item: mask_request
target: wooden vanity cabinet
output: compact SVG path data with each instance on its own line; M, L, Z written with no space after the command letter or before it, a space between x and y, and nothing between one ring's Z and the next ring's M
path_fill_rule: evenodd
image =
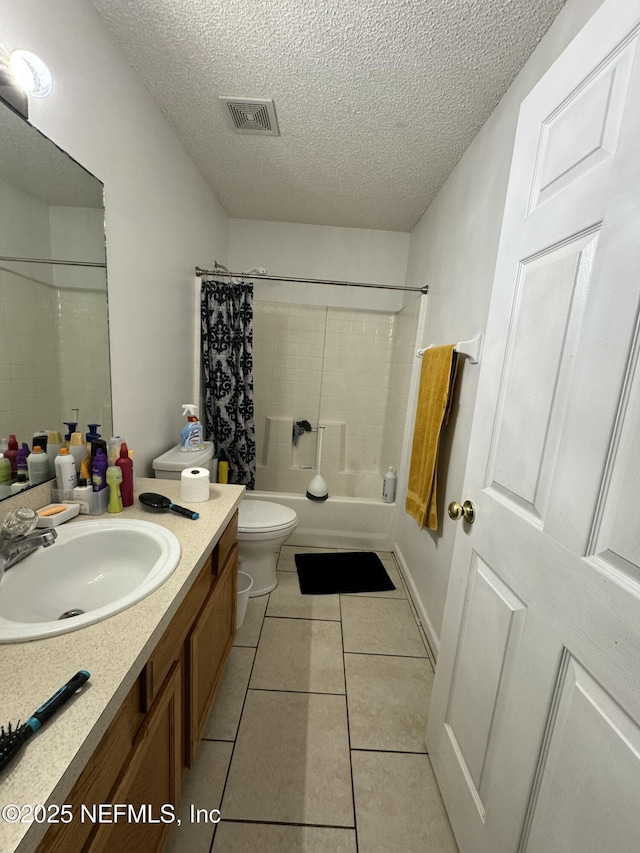
M132 814L121 815L117 822L99 824L88 849L92 853L104 853L108 851L126 851L132 853L160 850L173 826L170 814L166 814L162 807L179 801L182 772L181 726L182 710L182 665L176 661L164 683L151 712L146 717L135 746L128 760L121 780L107 802L132 806Z
M162 805L171 804L177 813L183 770L192 764L235 634L237 583L237 512L187 594L65 802L73 805L74 821L51 826L38 848L38 853L97 853L116 850L145 853L161 850L174 824L163 822ZM93 823L80 817L83 810L101 804L131 804L135 818L143 804L148 812L140 823L121 817L115 822Z
M188 737L186 747L186 765L192 767L196 753L223 670L223 665L227 658L234 640L236 611L238 546L234 544L201 611L198 619L188 637L186 651L188 679L190 687L188 709Z

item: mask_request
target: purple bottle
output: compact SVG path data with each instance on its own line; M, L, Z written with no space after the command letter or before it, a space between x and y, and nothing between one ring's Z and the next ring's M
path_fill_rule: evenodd
M27 443L23 442L21 448L17 451L16 458L16 473L24 472L28 480L28 471L27 458L30 454L30 450Z
M106 473L108 465L108 460L106 455L100 447L96 452L93 463L92 472L92 484L94 493L107 487L106 477Z

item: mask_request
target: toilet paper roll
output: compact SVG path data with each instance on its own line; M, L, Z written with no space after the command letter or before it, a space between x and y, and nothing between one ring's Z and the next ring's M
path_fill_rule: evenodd
M210 496L209 487L210 480L209 479L210 473L208 469L195 467L184 469L181 473L181 501L187 503L203 502L208 500Z

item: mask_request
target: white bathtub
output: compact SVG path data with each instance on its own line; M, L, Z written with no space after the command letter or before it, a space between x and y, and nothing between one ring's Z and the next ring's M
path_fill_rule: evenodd
M294 509L298 517L298 527L286 544L305 546L328 547L364 550L392 550L392 538L391 531L395 505L369 498L330 497L324 502L311 501L303 495L261 491L248 491L245 498L272 501Z

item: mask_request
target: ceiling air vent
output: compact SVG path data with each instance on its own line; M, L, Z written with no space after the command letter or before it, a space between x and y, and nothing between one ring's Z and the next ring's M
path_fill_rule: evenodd
M256 99L236 97L219 96L219 100L223 102L226 107L226 113L232 127L237 133L256 134L276 136L280 135L273 101L269 99Z

